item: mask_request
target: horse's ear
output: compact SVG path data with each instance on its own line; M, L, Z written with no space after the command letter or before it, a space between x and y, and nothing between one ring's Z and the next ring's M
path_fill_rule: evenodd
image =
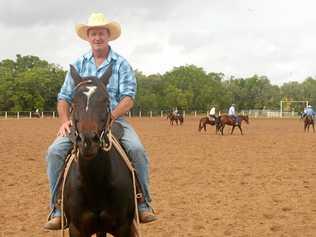
M71 76L73 79L75 83L76 86L80 81L81 83L82 79L73 65L70 64L70 72Z
M108 84L109 80L110 76L111 78L112 72L112 64L110 64L108 68L104 74L102 75L100 79L102 83L106 86Z

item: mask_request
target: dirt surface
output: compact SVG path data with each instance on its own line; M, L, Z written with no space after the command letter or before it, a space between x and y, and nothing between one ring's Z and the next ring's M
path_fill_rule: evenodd
M280 236L303 237L316 236L316 134L303 132L302 120L252 120L249 125L243 125L245 135L241 136L238 131L233 135L228 135L228 129L224 137L215 134L214 127L209 127L207 133L197 131L198 118L186 119L182 127L170 127L166 120L161 118L136 118L130 120L138 132L150 156L151 164L151 188L154 206L159 216L159 221L141 226L143 237L168 237L181 236L210 237L217 236L248 237ZM19 120L0 120L0 237L15 236L15 237L60 236L60 232L47 232L42 229L48 213L49 190L44 155L58 128L58 119L31 119Z

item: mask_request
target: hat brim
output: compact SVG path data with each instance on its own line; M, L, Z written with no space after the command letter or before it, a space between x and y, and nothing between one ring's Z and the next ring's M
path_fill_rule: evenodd
M88 41L88 30L92 28L104 28L108 29L110 34L109 41L112 41L116 39L120 36L121 32L121 28L119 23L115 22L109 22L109 23L102 25L88 25L80 24L76 25L75 29L78 36L82 39Z

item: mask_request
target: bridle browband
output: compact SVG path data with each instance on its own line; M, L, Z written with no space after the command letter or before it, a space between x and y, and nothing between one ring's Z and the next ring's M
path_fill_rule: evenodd
M97 134L99 142L100 147L104 149L105 151L109 151L111 149L112 143L111 124L111 109L109 103L106 107L106 113L110 115L107 116L107 120L105 123L101 131L100 135L98 134ZM77 121L74 121L74 130L75 128L74 135L75 137L74 146L77 151L78 146L77 143L80 137L80 133L79 133L77 125ZM75 86L74 91L75 92L82 86L94 82L91 80L85 80L80 82ZM106 91L106 88L102 83L97 86L101 85Z

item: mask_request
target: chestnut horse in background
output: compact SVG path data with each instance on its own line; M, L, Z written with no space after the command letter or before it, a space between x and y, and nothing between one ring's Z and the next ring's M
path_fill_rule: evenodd
M207 131L206 126L206 125L210 125L212 126L216 125L217 128L216 131L217 134L219 123L220 125L219 117L217 117L212 120L207 116L206 117L202 117L199 121L199 125L198 129L199 133L203 128L205 132Z
M304 129L305 133L307 129L307 132L309 132L309 128L311 124L313 128L313 132L315 132L314 121L313 116L305 115L304 118Z
M232 135L235 128L236 127L238 127L241 133L242 136L243 134L241 126L242 121L244 121L248 124L249 124L249 120L248 115L243 116L243 115L238 116L239 118L237 125L236 122L231 116L227 115L221 115L219 118L220 123L218 129L221 133L223 136L223 132L225 125L233 126L232 127L231 133Z

